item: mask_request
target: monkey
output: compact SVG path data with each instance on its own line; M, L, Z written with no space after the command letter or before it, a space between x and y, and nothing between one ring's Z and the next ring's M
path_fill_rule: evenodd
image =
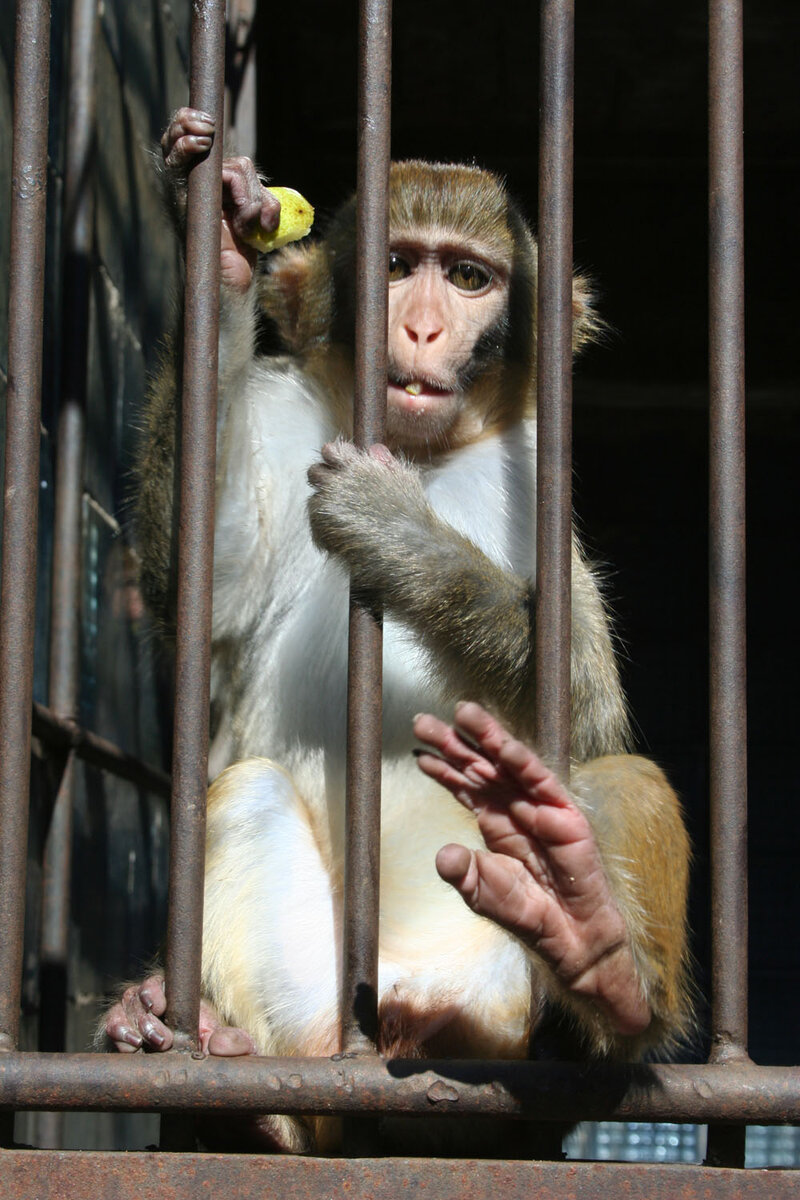
M335 214L323 239L278 251L259 269L246 239L254 228L275 229L279 212L250 160L228 160L224 166L212 678L213 734L210 749L200 1043L210 1053L329 1055L339 1051L348 589L385 607L378 1048L386 1056L525 1057L530 1035L551 1008L567 1015L587 1055L633 1059L675 1046L690 1028L686 917L689 846L678 799L658 766L632 752L630 726L601 588L575 537L572 550L571 773L568 788L534 752L535 445L537 248L532 232L499 177L478 167L409 161L391 167L386 444L357 450L352 436L355 200ZM138 467L137 530L144 594L168 639L175 619L171 528L179 358L173 346L150 390ZM118 1049L169 1049L164 978L158 974L128 989L105 1017L104 1030ZM210 146L215 123L197 110L180 109L161 141L167 171L179 186L188 168ZM335 1133L284 1116L256 1119L266 1143L299 1153L330 1146ZM576 275L573 298L575 352L600 328L586 280ZM263 339L280 341L280 353L260 353Z

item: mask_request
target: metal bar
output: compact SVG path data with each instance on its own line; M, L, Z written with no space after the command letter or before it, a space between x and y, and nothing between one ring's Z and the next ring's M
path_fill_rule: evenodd
M709 9L710 249L710 614L710 757L712 925L712 1010L713 1060L747 1054L747 792L745 620L745 547L744 324L742 19L741 0L711 0Z
M193 0L190 99L192 106L215 115L218 134L209 157L195 166L190 173L187 229L181 449L178 585L178 634L176 652L176 692L168 922L165 965L169 982L169 1022L177 1032L177 1047L192 1048L196 1045L200 990L200 973L209 721L210 653L218 345L219 258L225 31L225 0Z
M708 1065L579 1064L498 1060L386 1060L367 1055L337 1056L332 1059L148 1055L54 1054L11 1052L0 1056L0 1108L34 1109L57 1108L99 1111L256 1111L298 1114L406 1113L417 1116L479 1115L555 1122L588 1119L781 1124L800 1122L800 1073L792 1067L758 1067L748 1062Z
M396 1200L396 1196L435 1196L440 1200L502 1196L504 1200L590 1200L617 1200L621 1195L634 1200L770 1200L795 1200L798 1172L785 1170L735 1172L685 1165L564 1162L560 1163L383 1158L350 1161L286 1156L204 1155L160 1156L144 1153L77 1152L16 1151L4 1154L0 1167L0 1183L8 1200L26 1200L34 1193L39 1200L61 1200L65 1195L92 1196L94 1200L118 1200L119 1196L168 1195L171 1200L193 1200L202 1193L237 1196L237 1200L260 1200L265 1196L279 1196L284 1200L345 1200L352 1196L367 1196L374 1200Z
M97 22L97 0L74 0L71 11L67 140L64 207L65 255L62 310L63 328L62 396L58 423L50 636L49 705L59 717L76 720L78 713L82 495L94 198L92 173L95 133L94 69ZM41 954L40 1047L46 1051L65 1048L70 879L71 875L74 773L74 755L70 753L61 778L44 849ZM54 1128L47 1142L53 1144Z
M569 775L570 746L571 535L572 349L572 240L574 0L540 0L540 82L539 221L537 405L537 579L535 621L536 689L536 743L539 750L565 779Z
M349 645L343 984L342 1005L342 1045L349 1052L374 1050L377 1027L377 999L382 683L382 615L363 606L351 597ZM388 184L390 153L391 39L391 0L362 0L360 11L358 178L354 441L363 448L383 440L387 389L388 267Z
M745 454L743 112L742 0L709 0L709 167L710 503L709 507L711 896L712 908L712 1062L738 1060L747 1055L748 996L747 991L747 743L745 593ZM729 1166L744 1166L745 1129L720 1129L712 1124L708 1131L707 1162Z
M48 0L18 0L16 11L14 118L12 170L7 423L5 458L3 547L0 611L0 668L4 680L0 693L0 809L0 929L0 1050L15 1046L18 1034L23 945L35 608L35 583L38 509L47 156L50 12Z
M59 717L46 707L34 702L33 707L33 735L56 747L74 751L77 756L92 765L133 783L154 794L169 798L171 787L170 776L122 750L113 743L86 730L70 719Z

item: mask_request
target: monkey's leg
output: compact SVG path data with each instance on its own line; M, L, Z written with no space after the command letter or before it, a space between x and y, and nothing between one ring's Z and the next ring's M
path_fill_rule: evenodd
M203 989L223 1021L249 1031L258 1053L269 1055L331 1055L339 1050L340 921L329 872L307 809L288 775L266 759L248 759L225 770L209 791L203 958ZM281 1147L301 1152L312 1148L313 1140L305 1123L285 1117L260 1117Z
M250 1031L261 1054L329 1054L338 1051L339 916L334 902L331 879L306 806L288 774L267 759L248 759L225 770L209 790L203 954L204 990L225 1020Z
M640 982L653 1016L649 1027L633 1046L617 1048L626 1055L649 1048L669 1050L690 1035L692 990L689 975L687 907L691 849L679 801L661 769L648 759L633 755L604 756L574 768L570 783L580 803L585 804L617 905L625 918Z

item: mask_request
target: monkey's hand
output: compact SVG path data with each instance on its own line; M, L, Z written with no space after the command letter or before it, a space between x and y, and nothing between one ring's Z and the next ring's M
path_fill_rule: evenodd
M143 1049L154 1051L168 1051L174 1043L173 1030L160 1019L166 1011L167 1003L164 978L154 974L141 982L127 987L122 996L105 1014L100 1033L119 1052L132 1052ZM199 1023L200 1046L203 1053L218 1056L237 1056L255 1054L255 1043L246 1030L225 1025L209 1002L201 1000Z
M349 566L354 586L369 591L387 592L398 573L398 565L408 562L414 551L431 533L434 517L426 501L417 471L394 457L386 447L377 444L366 451L359 450L351 442L340 440L322 447L322 461L309 469L308 477L314 491L309 501L309 514L312 533L318 547L341 558Z
M435 860L440 876L457 889L470 908L512 932L550 967L561 990L592 1002L603 1012L616 1033L628 1036L640 1034L650 1025L651 1010L643 994L625 922L613 896L589 821L557 778L526 745L512 738L485 710L472 702L457 706L455 728L427 714L415 718L414 734L434 751L420 754L419 767L475 813L488 850L476 852L455 844L443 847Z
M274 232L280 223L280 203L261 182L252 160L244 157L224 159L222 170L221 271L223 284L241 293L247 290L253 277L257 252L247 241L259 233L266 236ZM215 121L210 115L184 106L175 112L161 140L162 153L179 210L185 208L186 179L193 164L209 152L215 135Z

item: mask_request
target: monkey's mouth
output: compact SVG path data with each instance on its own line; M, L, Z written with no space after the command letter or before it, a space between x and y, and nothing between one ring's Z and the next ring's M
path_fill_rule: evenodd
M423 407L428 404L452 397L453 389L437 381L426 379L393 378L389 376L389 393L394 403L410 410Z

